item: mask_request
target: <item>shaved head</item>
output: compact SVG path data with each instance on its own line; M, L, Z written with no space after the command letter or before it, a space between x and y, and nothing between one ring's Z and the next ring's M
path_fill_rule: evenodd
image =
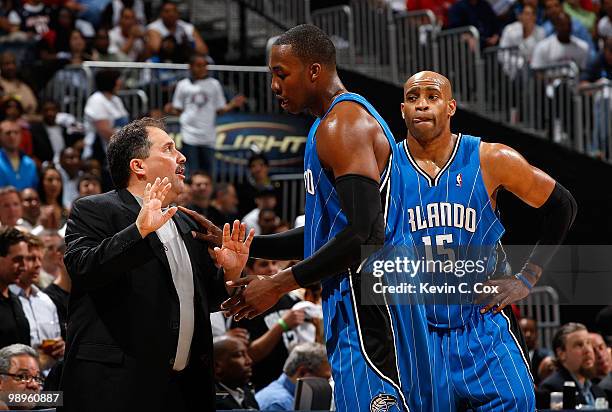
M431 71L422 71L417 73L412 76L405 82L404 87L404 93L414 87L421 87L428 82L431 86L437 86L441 90L443 94L446 99L452 99L452 89L450 81L446 77L439 73Z

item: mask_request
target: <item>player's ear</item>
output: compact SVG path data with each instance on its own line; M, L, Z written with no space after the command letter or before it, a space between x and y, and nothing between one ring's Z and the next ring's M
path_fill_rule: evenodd
M403 119L405 119L404 108L404 103L400 103L401 115Z
M457 105L455 100L453 99L451 99L448 104L449 113L449 117L451 117L455 115Z
M312 63L310 67L310 77L312 82L316 81L321 74L322 68L320 64L318 63Z

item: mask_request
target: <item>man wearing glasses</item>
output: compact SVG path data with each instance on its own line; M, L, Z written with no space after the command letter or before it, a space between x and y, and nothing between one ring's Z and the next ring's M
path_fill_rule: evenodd
M4 406L2 403L7 401L6 397L8 393L25 392L40 393L44 380L41 375L37 352L32 348L23 344L13 344L0 349L0 407ZM31 404L23 403L18 406L11 406L11 410L30 410L35 408L35 403Z

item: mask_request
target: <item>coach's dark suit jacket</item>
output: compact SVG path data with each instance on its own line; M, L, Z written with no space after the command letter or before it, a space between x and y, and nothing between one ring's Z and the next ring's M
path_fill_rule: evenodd
M64 395L65 410L82 412L143 410L150 411L179 411L185 408L201 411L214 410L214 382L212 374L212 337L209 315L227 296L222 275L213 264L205 246L190 235L198 226L179 212L173 218L189 252L193 269L195 321L189 364L180 376L170 373L176 352L179 329L179 301L163 246L156 234L152 232L143 240L134 224L141 206L126 189L80 199L75 202L69 219L66 234L67 249L64 260L72 281L67 332L67 346L61 384Z

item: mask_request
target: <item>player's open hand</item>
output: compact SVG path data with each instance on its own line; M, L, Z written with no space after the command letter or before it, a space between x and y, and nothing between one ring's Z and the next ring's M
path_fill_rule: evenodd
M243 288L237 293L229 299L222 303L221 308L224 310L227 317L233 316L236 321L245 318L250 319L264 312L276 304L284 292L279 290L280 289L273 277L260 275L250 275L233 281L227 282L228 287Z
M519 301L529 295L530 291L522 281L514 277L506 277L508 278L489 280L484 282L483 286L488 286L495 288L495 292L487 294L482 294L474 301L478 304L486 304L480 311L483 314L487 312L497 305L493 313L500 313L506 306Z
M246 225L236 220L233 223L233 227L230 234L230 225L226 223L223 229L222 244L221 248L215 246L214 250L216 263L224 269L226 275L235 274L239 274L245 266L249 256L249 249L254 236L254 229L251 229L247 237L246 234Z
M143 238L163 226L177 211L177 207L172 207L162 212L162 205L165 198L171 187L171 184L166 176L163 180L158 177L153 184L148 183L144 189L143 204L136 221L136 225Z
M208 243L214 247L222 247L222 230L210 221L200 214L183 206L179 206L179 209L183 212L187 214L195 220L204 231L205 232L197 232L193 231L192 234L197 239L204 241Z

